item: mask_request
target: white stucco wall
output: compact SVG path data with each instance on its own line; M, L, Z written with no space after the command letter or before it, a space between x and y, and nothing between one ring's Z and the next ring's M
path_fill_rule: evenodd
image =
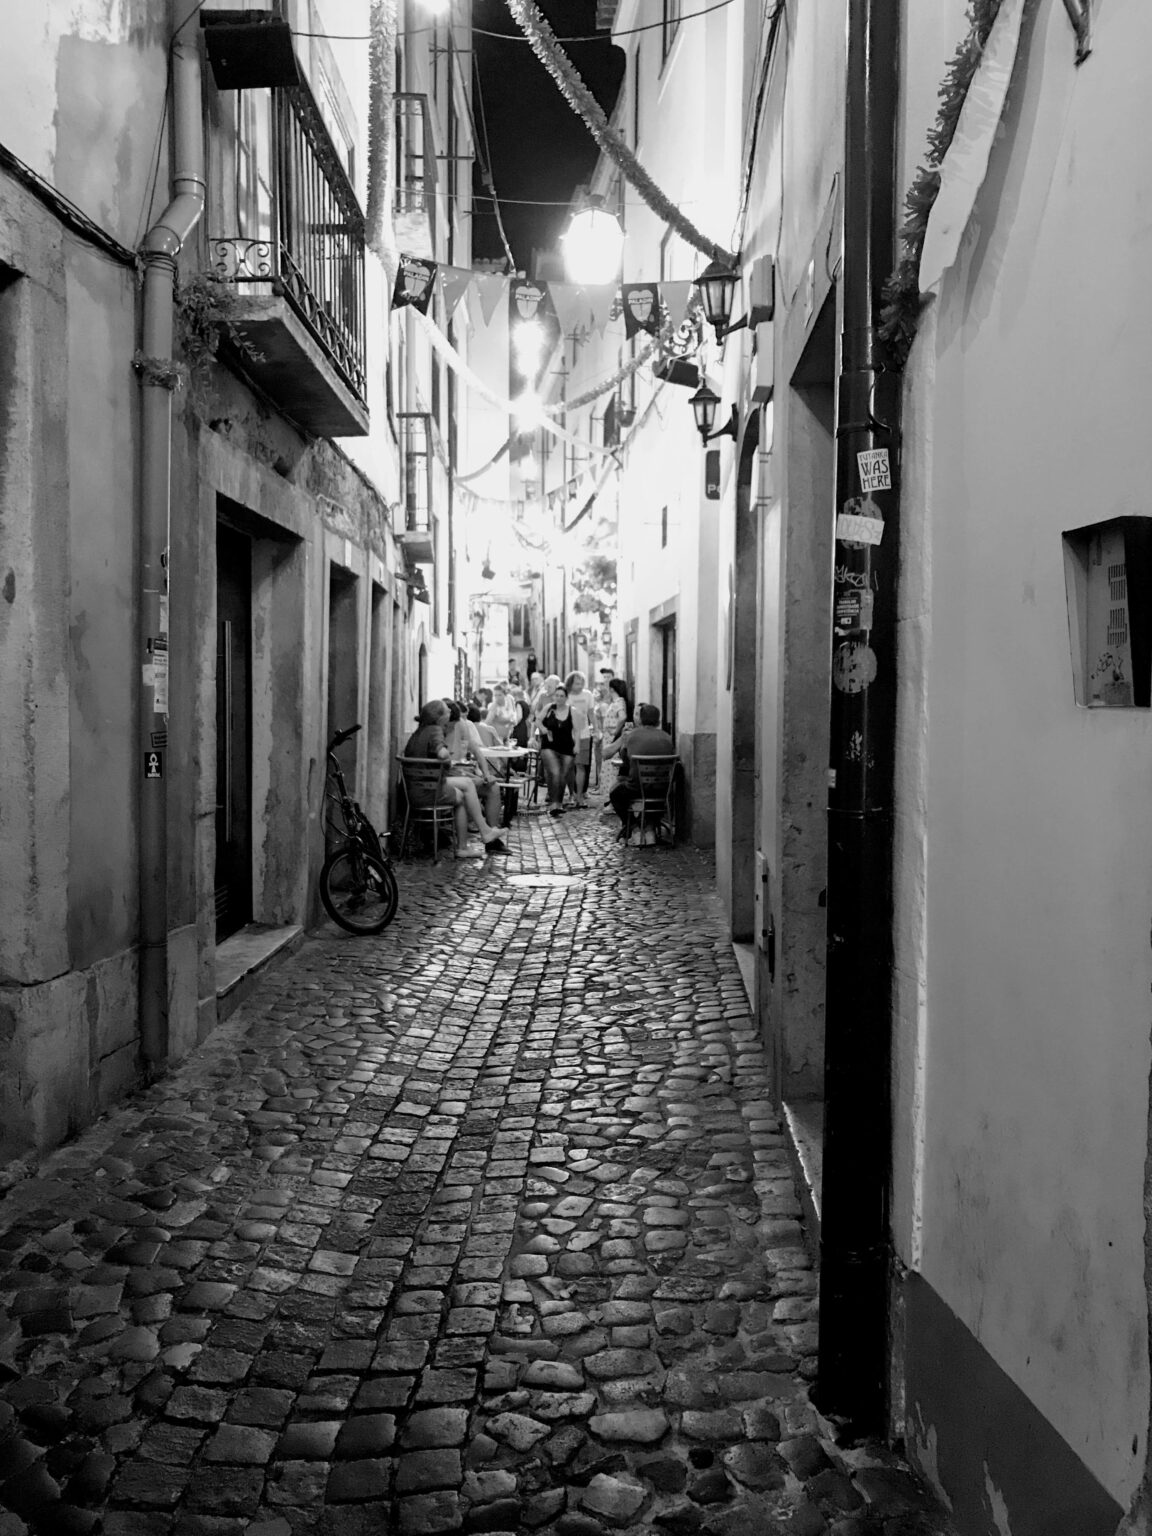
M1116 1499L1124 1504L1142 1469L1148 1400L1143 1199L1152 971L1148 940L1152 898L1152 716L1146 711L1085 711L1073 699L1061 530L1148 510L1148 406L1152 382L1144 299L1152 243L1146 97L1152 14L1142 0L1114 0L1097 15L1094 55L1076 70L1072 33L1062 4L1036 6L1026 25L1004 124L956 267L945 278L934 323L923 332L909 374L933 394L907 421L905 515L929 517L931 560L922 559L918 611L905 614L906 661L922 675L905 688L899 795L903 804L897 950L905 965L898 1079L924 1118L898 1146L898 1241L928 1281ZM907 707L923 704L919 730L909 731Z

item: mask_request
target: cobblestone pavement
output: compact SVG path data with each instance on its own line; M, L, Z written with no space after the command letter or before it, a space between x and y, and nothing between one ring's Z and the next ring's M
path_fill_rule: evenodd
M180 1069L51 1157L0 1204L0 1535L94 1533L123 1536L290 1536L294 1533L538 1532L550 1536L659 1531L737 1536L921 1536L949 1528L901 1464L877 1445L841 1449L806 1397L814 1366L816 1288L764 1062L704 860L690 849L624 849L595 809L556 820L524 813L510 836L511 858L401 865L402 913L381 939L355 939L323 927Z

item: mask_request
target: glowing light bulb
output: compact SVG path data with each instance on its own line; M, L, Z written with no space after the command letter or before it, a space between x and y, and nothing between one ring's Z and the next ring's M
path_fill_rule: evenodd
M563 239L565 266L572 282L590 286L610 284L619 275L624 235L617 218L602 207L600 198L592 198L588 205L575 214Z
M526 390L512 402L512 415L517 430L521 432L533 429L539 425L543 418L543 407L540 398L534 391Z
M540 320L534 318L522 320L515 325L512 332L512 343L515 360L519 370L525 377L534 377L540 366L546 341L546 332Z

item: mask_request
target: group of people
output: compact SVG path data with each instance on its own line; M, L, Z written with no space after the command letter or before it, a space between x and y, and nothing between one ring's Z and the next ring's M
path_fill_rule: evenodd
M606 667L592 691L583 672L573 671L562 681L558 674L531 673L527 689L499 684L478 689L469 702L434 698L421 708L417 729L405 747L405 756L441 759L451 766L445 784L454 806L457 853L467 857L470 824L479 833L485 855L508 852L498 827L501 818L499 780L521 760L507 748L538 746L546 784L549 815L559 817L568 809L587 809L589 787L599 788L604 764L617 761L621 774L608 799L627 830L631 803L639 784L629 755L670 755L676 751L670 735L660 729L660 712L654 705L640 704L636 727L626 685Z

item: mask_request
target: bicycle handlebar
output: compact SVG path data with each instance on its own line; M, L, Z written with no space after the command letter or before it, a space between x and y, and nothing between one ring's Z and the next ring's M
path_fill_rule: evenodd
M358 723L345 730L336 733L329 744L327 750L329 754L361 730L361 725Z

